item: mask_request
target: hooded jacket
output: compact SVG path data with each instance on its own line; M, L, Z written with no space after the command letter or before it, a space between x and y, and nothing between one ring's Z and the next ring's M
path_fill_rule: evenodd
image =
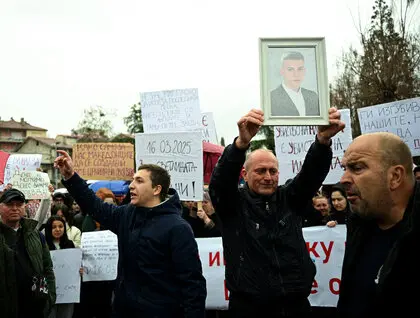
M190 226L181 216L181 205L178 195L174 189L170 189L170 198L153 208L137 207L130 204L121 206L110 205L97 198L93 191L89 189L85 181L75 173L70 179L62 182L79 205L83 211L89 211L97 221L113 232L118 236L119 253L118 272L115 295L114 308L118 317L130 317L134 314L140 317L175 317L180 311L184 311L184 317L204 317L206 293L206 281L202 274L202 269L199 257L197 244Z
M238 178L245 159L245 151L239 149L233 144L226 147L223 154L213 172L209 187L209 191L214 207L222 222L222 232L224 252L226 263L226 281L228 289L232 292L243 293L250 295L263 301L269 299L305 298L309 296L316 270L307 250L301 227L301 217L308 203L319 188L329 171L332 155L330 147L321 144L317 140L310 147L301 170L296 177L277 189L271 196L264 196L253 193L246 185L238 188Z

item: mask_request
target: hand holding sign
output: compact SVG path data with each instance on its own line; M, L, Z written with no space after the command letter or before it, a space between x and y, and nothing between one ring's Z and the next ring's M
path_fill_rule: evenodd
M66 180L70 178L74 175L74 171L73 164L72 160L70 156L67 152L60 150L56 150L58 151L56 152L60 154L54 161L54 167L59 169L61 174Z

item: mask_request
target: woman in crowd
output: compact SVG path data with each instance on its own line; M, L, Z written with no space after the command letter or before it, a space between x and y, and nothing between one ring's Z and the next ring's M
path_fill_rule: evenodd
M212 204L208 193L205 189L203 195L203 200L200 209L198 203L194 201L182 201L183 205L183 209L182 216L190 225L194 233L195 238L218 237L222 235L217 227L218 221Z
M50 251L71 248L75 248L74 244L68 237L66 231L66 223L63 218L57 215L52 215L48 220L45 227L45 235L46 241ZM55 304L52 309L49 318L73 318L74 304L70 304Z
M337 184L332 187L331 192L330 200L331 210L329 218L330 221L327 224L327 226L333 226L339 224L347 224L347 219L351 213L350 204L348 203L346 194L344 189L342 185Z
M75 247L79 248L81 245L81 231L77 227L73 225L73 219L74 215L71 212L68 206L64 204L57 204L52 206L51 213L53 215L57 215L63 218L66 223L66 232L69 239L70 240L74 243Z

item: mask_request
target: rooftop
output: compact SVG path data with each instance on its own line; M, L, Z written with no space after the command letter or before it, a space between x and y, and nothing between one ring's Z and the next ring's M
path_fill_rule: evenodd
M32 130L43 131L47 131L47 129L42 128L30 125L30 124L26 122L22 117L20 121L15 121L12 116L12 118L8 121L6 121L0 120L0 129L5 129L24 130Z
M16 151L22 147L25 143L28 140L32 139L48 146L60 149L72 149L72 146L70 145L60 143L56 143L56 140L53 138L40 137L32 136L28 136L30 137L26 137L26 138L21 145L19 145L17 149L14 151Z

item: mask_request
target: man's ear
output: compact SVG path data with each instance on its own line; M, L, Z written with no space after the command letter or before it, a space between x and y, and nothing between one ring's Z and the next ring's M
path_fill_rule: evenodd
M156 185L158 186L155 186L153 194L156 195L154 196L160 195L160 194L162 190L162 186L160 185Z
M397 165L389 168L388 177L389 175L389 184L390 190L394 190L398 188L403 182L405 178L406 173L405 168L401 165Z
M244 167L243 169L242 167L242 175L245 182L249 181L248 180L247 176L247 172Z

